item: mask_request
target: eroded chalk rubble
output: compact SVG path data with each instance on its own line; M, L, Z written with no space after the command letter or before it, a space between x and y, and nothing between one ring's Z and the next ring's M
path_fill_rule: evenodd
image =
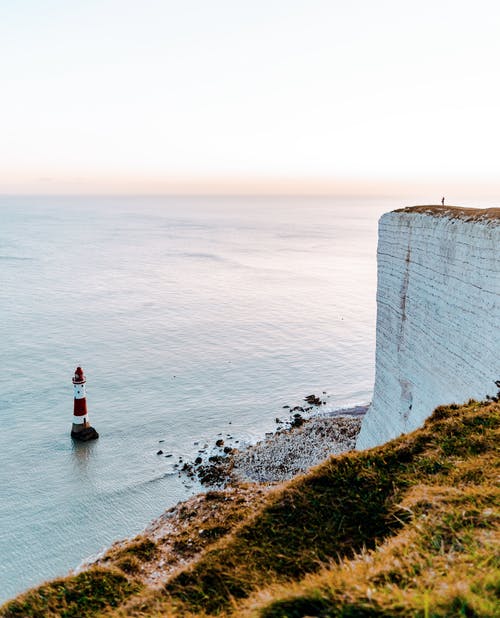
M330 455L336 455L354 449L361 422L360 418L351 416L341 416L333 418L326 417L312 418L302 426L292 431L282 432L276 434L264 441L234 454L234 466L232 472L234 479L242 481L267 482L275 482L287 480L298 474L323 461Z

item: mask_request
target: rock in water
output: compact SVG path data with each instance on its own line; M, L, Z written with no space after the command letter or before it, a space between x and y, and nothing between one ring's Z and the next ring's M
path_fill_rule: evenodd
M100 436L98 433L93 427L89 426L77 432L71 430L71 437L76 440L80 441L84 441L84 442L96 439Z

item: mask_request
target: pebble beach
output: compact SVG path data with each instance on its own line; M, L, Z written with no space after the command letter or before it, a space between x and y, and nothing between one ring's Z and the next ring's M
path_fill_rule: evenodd
M188 465L184 473L201 477L208 488L206 492L197 495L169 509L149 524L141 534L134 538L116 542L103 554L82 564L78 572L96 564L108 566L116 564L123 568L128 568L148 586L160 586L178 569L195 560L203 550L232 531L227 526L228 520L233 522L233 528L252 512L265 494L277 488L284 482L306 471L332 455L338 455L354 449L362 418L368 407L364 405L317 415L305 420L298 426L278 430L261 441L240 450L233 449L224 456L196 467ZM153 559L136 565L131 558L134 549L150 542L154 543L157 549Z

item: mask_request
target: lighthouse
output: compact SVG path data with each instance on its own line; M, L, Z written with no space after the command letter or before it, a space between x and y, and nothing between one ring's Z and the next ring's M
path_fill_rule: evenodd
M73 422L72 426L71 437L77 440L83 441L87 441L99 438L97 431L88 423L88 417L86 399L86 379L81 367L77 367L72 381L74 386L74 401Z

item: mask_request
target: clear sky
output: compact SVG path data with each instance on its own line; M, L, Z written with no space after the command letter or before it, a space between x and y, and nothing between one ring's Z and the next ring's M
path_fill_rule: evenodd
M490 0L1 0L0 13L0 193L272 191L276 192L391 193L411 184L434 187L458 186L493 194L500 190L500 2Z

